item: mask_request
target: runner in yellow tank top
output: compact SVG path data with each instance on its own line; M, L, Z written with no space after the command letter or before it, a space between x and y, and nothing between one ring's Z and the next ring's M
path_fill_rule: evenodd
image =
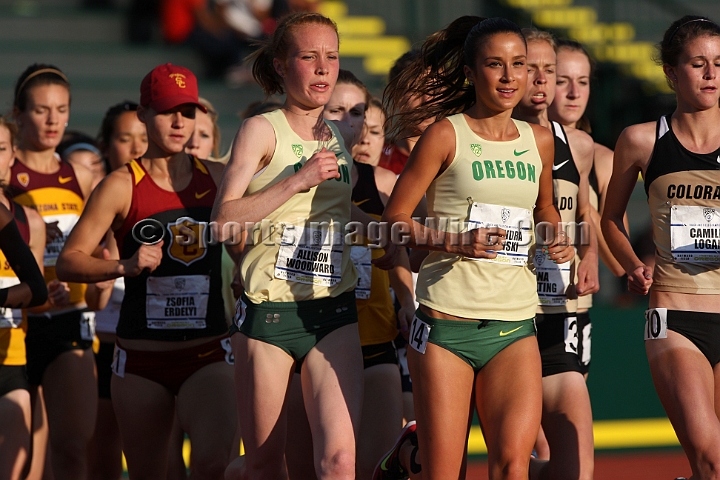
M0 454L0 477L13 480L23 478L21 475L30 452L31 438L31 400L25 367L26 359L25 338L27 327L27 318L20 308L9 308L5 302L6 308L0 308L0 416L0 437L4 438ZM34 300L30 306L34 306L45 302L47 292L42 274L43 255L45 248L45 225L39 214L33 210L10 201L4 192L0 192L0 202L5 208L0 207L3 224L14 216L21 238L16 240L18 250L29 245L32 254L29 261L33 261L41 268L36 270L38 283L25 292L25 296L30 293ZM15 153L14 140L16 126L0 116L0 186L7 185ZM20 286L21 280L14 270L19 264L24 269L25 265L14 256L14 252L2 250L0 254L0 287L16 290L24 288ZM6 215L6 209L10 209L10 215Z
M675 21L666 31L660 44L660 58L665 75L676 95L677 107L673 113L656 121L630 126L623 131L616 145L612 177L608 188L613 194L607 199L601 223L609 247L628 275L628 287L631 292L650 296L645 325L645 347L655 388L689 461L695 479L716 479L720 468L720 421L717 408L720 374L720 259L715 232L719 226L720 198L718 160L720 156L720 111L718 103L720 95L720 26L706 17L688 15ZM638 174L642 174L652 220L656 262L654 269L642 262L633 251L622 221L628 201L637 182Z
M337 27L323 15L307 13L288 16L280 23L269 43L256 53L252 71L266 94L287 93L282 109L248 119L240 128L216 200L213 217L221 227L230 222L255 223L240 268L245 291L238 303L235 325L239 333L232 336L235 354L239 417L246 454L247 479L281 478L286 475L283 458L286 436L284 400L295 363L302 363L301 376L306 409L313 436L315 470L318 478L352 478L355 474L355 444L362 400L362 365L354 292L357 275L342 237L344 224L351 219L351 158L347 149L352 139L352 132L341 133L336 124L322 120L322 111L332 92L339 70ZM388 268L393 263L393 254L386 255Z
M374 479L411 478L461 478L471 409L477 408L487 443L491 478L528 478L528 461L539 425L541 413L541 384L540 361L533 323L537 297L530 257L535 249L534 223L541 222L554 232L543 247L553 262L570 262L575 251L556 230L561 217L553 204L551 168L553 157L553 139L546 129L510 119L512 111L522 97L527 85L526 43L520 29L509 20L462 17L428 39L422 49L424 56L388 87L389 111L395 111L408 91L432 95L421 109L398 116L396 131L432 116L443 119L429 126L415 147L387 206L383 219L405 230L410 245L432 251L421 265L417 288L419 307L410 330L408 361L413 379L417 426L409 424L393 450L377 465ZM429 223L422 227L409 216L427 190Z

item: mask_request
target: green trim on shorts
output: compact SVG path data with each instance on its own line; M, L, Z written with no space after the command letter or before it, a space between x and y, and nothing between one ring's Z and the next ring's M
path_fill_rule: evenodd
M431 327L427 341L453 353L471 366L477 372L483 367L495 356L506 347L519 340L536 334L534 319L515 321L488 320L466 321L438 319L430 316L418 309L415 315Z
M244 320L238 328L239 332L251 338L271 344L282 349L300 363L310 350L326 336L335 330L358 321L354 290L335 297L297 302L263 302L257 305L251 302L243 295L242 299L246 306Z

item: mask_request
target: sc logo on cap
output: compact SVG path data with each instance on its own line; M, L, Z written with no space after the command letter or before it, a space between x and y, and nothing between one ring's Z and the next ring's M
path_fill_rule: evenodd
M186 84L184 78L185 80L186 76L180 73L175 73L168 75L171 76L169 77L174 79L179 88L186 88Z
M138 221L133 227L131 232L133 237L138 243L146 245L154 245L159 243L164 237L165 227L161 222L155 219L149 218Z

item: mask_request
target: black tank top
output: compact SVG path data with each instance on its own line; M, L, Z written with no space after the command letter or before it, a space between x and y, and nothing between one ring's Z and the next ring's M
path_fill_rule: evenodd
M352 202L367 214L379 217L383 215L384 206L376 185L373 166L366 164L355 162L358 173L358 180L352 191Z

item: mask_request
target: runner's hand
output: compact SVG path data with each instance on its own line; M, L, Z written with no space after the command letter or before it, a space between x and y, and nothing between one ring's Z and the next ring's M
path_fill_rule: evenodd
M400 248L404 248L403 246L399 246L389 241L383 247L385 251L384 255L378 258L371 261L374 266L383 270L389 270L395 267L399 258L400 252Z
M58 221L55 221L46 223L46 244L51 244L56 238L60 238L64 235L58 226Z
M158 243L153 245L141 245L134 255L128 259L119 261L123 268L123 272L124 276L134 277L139 275L145 271L149 273L153 272L160 264L163 256L162 248L164 241Z
M542 246L543 252L547 254L548 258L558 264L566 263L575 257L575 250L565 232L560 231L556 235L553 241L550 245Z
M299 184L299 192L305 192L318 185L326 180L340 178L337 159L335 153L324 148L311 156L309 160L294 174Z
M401 307L397 314L397 323L398 329L402 336L407 340L409 336L410 327L412 323L415 313L415 307L414 303Z
M58 307L68 306L70 302L70 291L68 283L54 279L47 284L48 292L48 299L51 306Z
M497 255L496 251L501 251L506 241L506 231L498 227L492 227L488 228L482 227L457 235L445 234L445 247L446 251L472 258L495 258Z
M652 268L646 265L642 264L630 272L628 272L628 288L630 292L642 295L647 295L653 282L653 272Z

